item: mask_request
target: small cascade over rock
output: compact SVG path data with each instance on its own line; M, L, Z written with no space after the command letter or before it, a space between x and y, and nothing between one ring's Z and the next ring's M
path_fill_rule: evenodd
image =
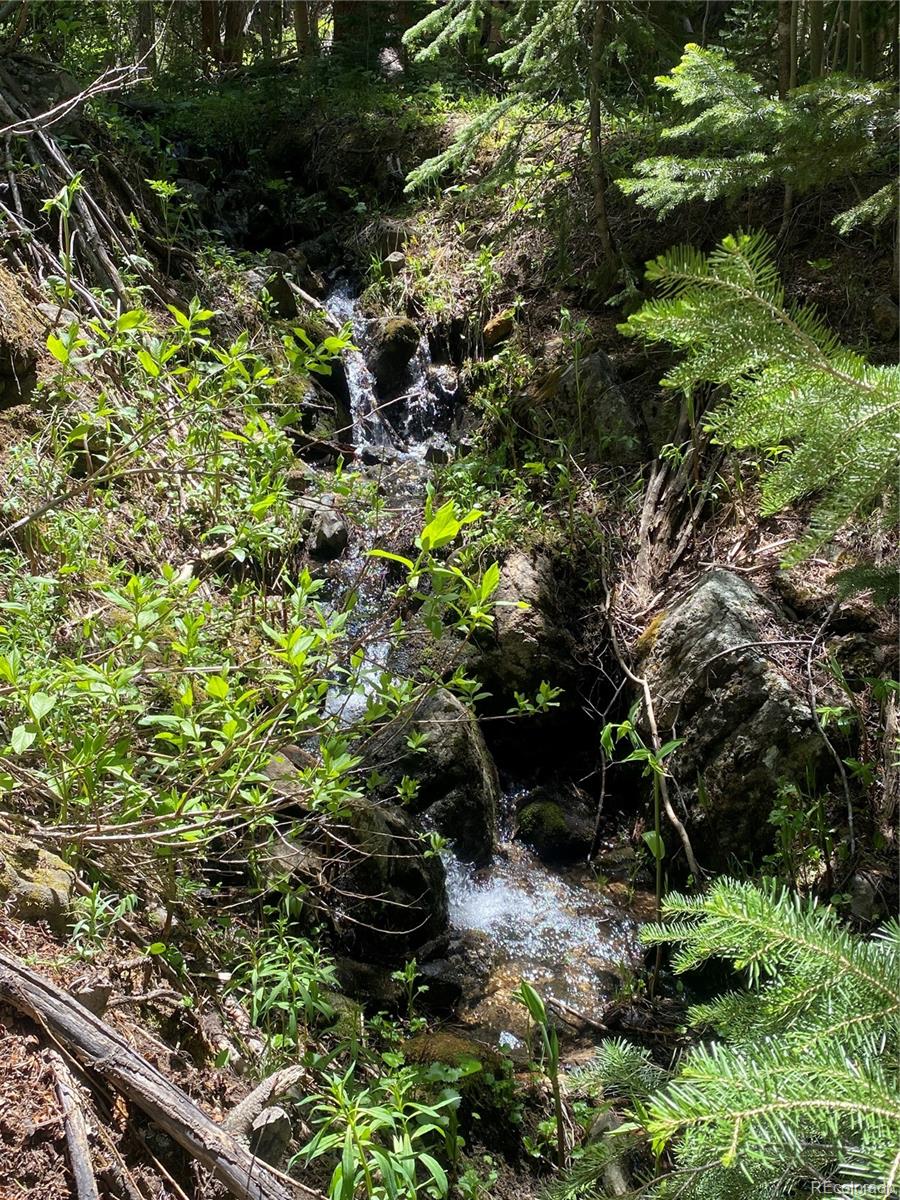
M356 349L345 351L344 362L350 399L351 439L364 463L409 459L424 462L447 462L454 452L448 436L461 391L453 369L448 364L433 365L428 340L406 316L367 319L361 312L351 283L339 279L325 301L326 310L341 323L349 323Z
M414 946L431 1003L477 1029L481 1039L512 1046L525 1031L525 1014L512 995L523 977L566 1010L597 1020L627 974L640 964L636 923L623 895L613 899L583 862L593 825L569 803L575 788L550 788L536 780L501 791L497 769L474 714L451 693L438 689L402 719L389 723L360 748L364 768L382 780L374 800L390 812L401 779L411 777L418 787L403 818L443 835L449 845L433 863L446 880L429 879L436 919L423 924L422 945ZM353 445L364 470L377 471L382 494L389 495L394 515L420 514L432 463L445 462L455 453L449 434L462 397L452 365L432 362L428 340L407 316L367 318L361 312L350 283L342 280L335 285L326 302L329 313L350 327L356 348L344 355ZM513 603L501 612L493 651L481 653L498 695L518 686L533 687L567 658L563 635L552 636L541 622L552 624L545 595L553 591L549 564L514 553L504 569L502 595ZM366 640L363 661L329 693L328 707L352 720L359 716L383 674L416 671L416 659L384 636ZM386 563L366 558L368 546L352 539L343 558L344 577L360 579L350 627L361 633L378 627L389 587ZM365 962L345 962L347 977L370 995L380 956L361 944L353 950ZM536 836L533 817L550 812L566 825L567 842ZM522 762L530 762L528 721L521 722ZM411 748L410 734L425 738L426 753ZM434 939L449 915L450 937ZM530 608L516 603L527 592Z

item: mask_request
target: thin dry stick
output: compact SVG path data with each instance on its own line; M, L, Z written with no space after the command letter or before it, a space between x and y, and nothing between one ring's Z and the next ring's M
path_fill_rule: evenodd
M820 735L831 756L836 763L841 780L846 804L849 843L851 856L855 855L855 826L852 799L846 770L843 761L828 736L818 714L816 700L816 691L813 677L812 662L816 645L822 636L840 601L835 599L818 629L811 640L807 656L806 669L811 714Z
M629 679L642 690L646 717L650 732L652 749L656 754L661 746L650 687L645 677L636 675L626 663L619 647L612 618L610 613L609 626L611 643L620 667ZM703 877L696 859L685 827L675 812L670 799L667 778L663 772L659 777L660 796L666 815L680 837L691 872L697 882Z
M45 129L65 118L77 107L98 95L121 90L140 82L146 77L146 71L138 64L131 64L127 66L110 68L79 93L61 102L52 108L39 115L16 121L0 129L0 136L26 136L40 129Z

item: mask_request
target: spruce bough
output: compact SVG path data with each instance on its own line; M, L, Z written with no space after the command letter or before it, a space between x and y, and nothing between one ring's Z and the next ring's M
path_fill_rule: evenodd
M787 561L798 562L829 540L846 522L883 504L886 512L897 513L900 397L900 368L874 365L842 344L812 307L787 304L775 261L775 241L764 233L729 235L709 256L691 247L676 247L647 264L647 279L656 285L661 297L647 302L619 328L623 333L670 344L683 353L682 361L661 380L663 386L689 394L701 384L725 385L730 395L706 415L707 426L720 441L739 449L754 448L768 451L774 465L763 478L762 509L767 516L806 496L818 498L807 534L791 551Z

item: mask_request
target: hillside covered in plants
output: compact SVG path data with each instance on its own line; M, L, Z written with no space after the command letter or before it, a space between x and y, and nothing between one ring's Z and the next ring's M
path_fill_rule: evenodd
M12 0L0 4L0 1189L2 1200L763 1200L900 1195L900 763L897 98L900 61L897 0Z

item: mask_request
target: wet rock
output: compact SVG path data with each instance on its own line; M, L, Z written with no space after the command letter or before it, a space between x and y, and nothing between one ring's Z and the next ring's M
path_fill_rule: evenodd
M370 334L371 367L381 392L388 392L402 385L408 364L415 355L420 339L420 334L416 325L406 317L390 317L373 322Z
M668 762L683 796L692 807L691 836L699 856L720 865L732 854L743 860L768 847L773 829L766 821L783 783L806 786L809 777L824 760L824 749L802 688L802 676L792 681L753 642L792 637L785 614L747 582L726 570L711 569L664 618L642 669L651 687L660 734L665 738L674 727L685 742Z
M472 1062L499 1072L505 1071L504 1057L495 1050L472 1039L449 1031L441 1031L419 1034L403 1043L404 1056L407 1061L424 1065L443 1064L452 1067L460 1067Z
M565 657L563 646L565 640L555 618L555 587L552 563L548 556L538 551L514 551L503 563L495 599L500 602L494 613L493 637L483 639L484 655L483 669L497 687L508 694L515 690L531 691L545 678L554 681L558 675L561 658Z
M454 369L446 364L430 364L427 370L426 375L429 388L445 408L449 409L453 407L461 397L461 389L459 377Z
M871 321L880 339L885 342L896 342L900 325L900 311L897 304L887 295L881 294L873 301L870 311Z
M443 945L430 953L427 947L423 949L419 957L418 983L428 989L421 995L421 1007L442 1016L456 1014L462 1005L472 1005L483 998L490 972L494 951L486 935L467 929L443 940Z
M59 857L27 839L0 832L0 901L8 914L20 920L30 922L45 921L59 932L64 928L73 896L75 877L75 871Z
M365 961L399 964L414 956L421 947L445 931L449 920L444 868L439 856L425 854L426 846L407 814L393 805L359 798L348 801L344 815L329 826L318 848L329 864L326 874L340 903L340 911L335 913L335 933L348 954Z
M411 713L398 719L379 732L361 749L366 768L378 771L383 781L379 794L392 796L404 775L417 780L419 790L409 806L413 813L426 815L428 823L449 839L462 859L478 862L488 862L494 847L499 788L496 768L473 714L459 699L444 689L424 698ZM410 750L409 738L418 734L425 734L421 750Z
M512 313L504 312L496 315L487 321L482 330L482 338L485 348L492 349L510 336L514 327L514 319Z
M425 457L425 461L434 465L445 465L450 461L451 457L450 452L447 448L436 445L430 445L426 448Z
M309 540L310 551L314 557L325 560L337 558L348 545L349 533L346 523L337 508L333 496L326 494L316 506L311 521Z
M387 278L394 278L406 267L406 256L402 251L398 249L387 255L382 262L382 271Z
M402 983L393 977L393 969L387 966L342 956L335 959L337 980L343 992L374 1008L398 1009L405 995Z
M434 944L447 930L448 910L444 867L440 857L426 854L427 845L405 811L364 797L349 797L338 815L309 811L310 788L305 766L315 761L309 751L288 746L285 753L274 755L265 769L269 788L281 801L277 828L262 827L250 845L245 837L231 857L252 863L258 880L283 890L292 883L315 894L315 904L307 911L310 919L329 928L335 947L351 961L397 965Z
M624 396L617 373L609 357L601 350L597 350L567 368L560 377L558 397L574 425L585 430L592 439L599 438L599 445L594 445L593 451L598 461L610 466L630 466L641 462L644 457L636 420Z
M593 833L593 827L586 800L573 788L565 790L541 786L527 795L527 803L517 813L518 836L532 847L543 860L550 862L571 861L585 856L590 849Z
M445 1065L463 1072L455 1085L461 1096L458 1118L462 1130L467 1139L477 1136L482 1143L506 1152L514 1152L520 1132L510 1119L510 1106L514 1098L514 1086L511 1062L496 1050L473 1038L444 1030L417 1035L404 1042L401 1047L406 1061L424 1066Z

